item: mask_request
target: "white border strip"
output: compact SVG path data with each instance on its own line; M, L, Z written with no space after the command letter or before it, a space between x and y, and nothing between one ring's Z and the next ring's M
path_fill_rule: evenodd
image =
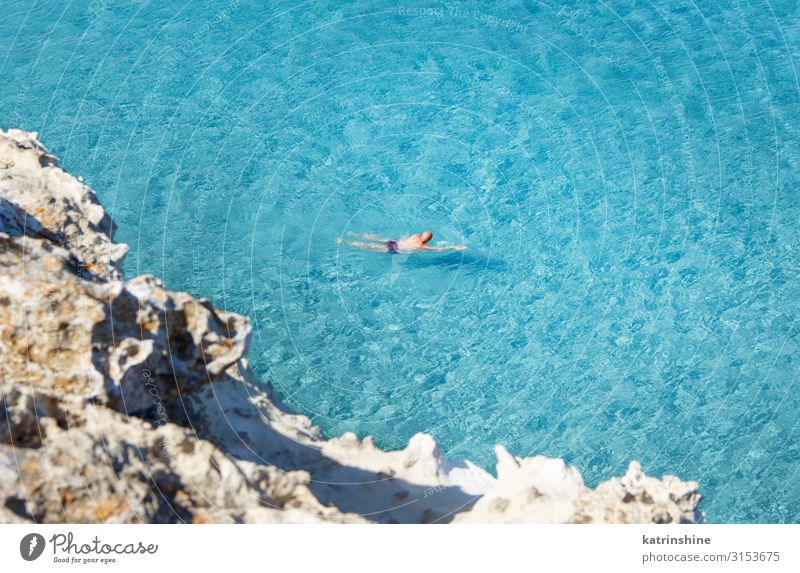
M149 570L176 572L222 569L239 573L260 571L299 572L392 572L419 573L460 570L493 572L501 568L520 572L553 571L770 571L800 571L800 525L704 525L700 526L574 525L461 526L293 525L72 525L62 526L0 525L0 558L4 571L72 571L95 570L144 573ZM22 537L34 533L45 537L45 548L35 561L26 561L21 556ZM144 555L119 553L132 550L145 551ZM67 549L70 532L73 546ZM705 538L708 543L690 543ZM84 559L98 559L85 564Z

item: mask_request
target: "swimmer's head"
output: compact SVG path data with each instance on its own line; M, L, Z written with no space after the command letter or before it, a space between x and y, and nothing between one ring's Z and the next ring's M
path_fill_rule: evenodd
M428 231L424 231L421 235L421 241L426 244L432 239L432 232Z

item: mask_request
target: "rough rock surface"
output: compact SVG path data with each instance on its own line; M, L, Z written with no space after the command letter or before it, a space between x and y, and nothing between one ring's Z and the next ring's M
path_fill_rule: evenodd
M523 459L514 457L501 446L496 446L498 482L493 489L479 499L469 511L457 515L454 521L460 523L522 523L530 521L530 515L537 515L537 521L557 523L694 523L700 520L695 510L701 498L695 482L684 482L673 476L666 476L661 480L644 475L637 461L632 461L626 474L621 478L614 478L600 484L594 491L586 487L580 474L575 468L562 460L539 456Z
M115 228L93 191L81 182L58 167L58 159L50 154L38 140L36 133L28 133L11 129L7 135L0 136L0 180L3 184L0 199L0 222L3 226L2 232L13 235L24 234L45 238L79 256L86 275L104 278L121 278L121 263L128 250L126 245L114 243L111 238ZM11 203L11 214L16 212L19 225L7 227L4 223ZM20 220L19 214L28 215Z
M0 510L0 522L78 523L97 522L121 523L164 522L224 523L229 522L362 522L361 518L321 505L308 488L309 477L306 472L283 472L267 465L232 460L210 442L198 439L189 429L172 424L156 427L136 417L126 417L110 409L99 407L82 408L37 395L28 388L6 387L2 397L5 432L0 439L13 447L0 447L0 479L4 502Z
M698 484L667 476L660 480L644 475L635 461L623 478L613 478L593 490L585 486L578 470L561 460L538 456L519 460L498 445L497 478L469 462L446 460L431 436L416 434L403 451L385 452L350 433L327 441L306 417L287 412L269 386L256 381L246 362L251 326L245 317L215 310L209 301L167 290L159 280L145 275L125 282L120 268L127 247L112 242L113 224L91 190L58 167L58 162L32 133L0 130L0 522L381 522L385 523L478 522L672 523L700 521Z

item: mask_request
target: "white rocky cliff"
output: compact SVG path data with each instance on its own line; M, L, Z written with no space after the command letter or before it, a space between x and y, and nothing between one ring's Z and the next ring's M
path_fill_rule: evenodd
M561 460L538 456L519 460L498 445L497 479L469 462L446 460L431 437L418 433L403 451L385 452L349 433L328 441L306 417L286 412L269 386L256 381L246 362L251 326L244 316L215 310L209 301L170 291L156 278L144 276L125 281L120 266L128 247L112 242L113 224L91 189L62 170L33 133L0 131L0 522L248 522L460 522L683 523L700 521L698 485L670 476L657 479L644 475L635 461L622 478L613 478L593 490L585 486L578 470Z

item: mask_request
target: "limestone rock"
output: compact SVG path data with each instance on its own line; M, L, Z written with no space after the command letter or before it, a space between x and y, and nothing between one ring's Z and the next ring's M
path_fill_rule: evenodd
M55 241L71 252L79 254L87 275L105 278L120 278L122 261L128 249L126 245L113 243L112 238L115 227L91 189L58 167L58 160L37 140L37 134L11 129L6 133L0 132L0 195L6 203L11 203L27 215L21 226L35 236L44 236ZM0 213L6 210L0 204ZM5 215L0 214L1 223Z
M31 390L15 387L0 394L0 427L13 428L0 436L0 489L3 493L7 520L16 522L59 523L215 522L363 522L357 516L341 514L337 509L322 506L308 488L309 476L304 472L282 472L272 467L245 462L234 462L210 442L198 439L189 429L171 424L154 427L145 421L102 407L84 408L38 397Z
M696 482L685 482L674 476L665 475L661 480L644 475L638 462L632 460L626 474L620 478L613 478L600 484L594 491L584 492L578 502L578 510L574 521L601 523L696 523L702 521L702 515L696 510L701 497Z
M696 482L684 482L673 476L666 476L661 480L643 475L638 462L631 462L628 472L621 478L612 478L592 490L586 487L578 470L562 460L538 456L522 459L514 457L498 445L497 483L494 488L481 497L471 509L456 516L454 522L465 523L697 523L704 519L696 509L700 499Z
M65 250L44 240L25 237L0 237L0 300L10 301L0 305L0 359L5 378L34 385L37 391L66 399L99 403L128 413L142 413L216 379L245 353L249 344L250 323L241 316L214 310L208 301L196 299L187 294L168 292L156 278L143 276L126 283L119 280L93 281L82 276Z

